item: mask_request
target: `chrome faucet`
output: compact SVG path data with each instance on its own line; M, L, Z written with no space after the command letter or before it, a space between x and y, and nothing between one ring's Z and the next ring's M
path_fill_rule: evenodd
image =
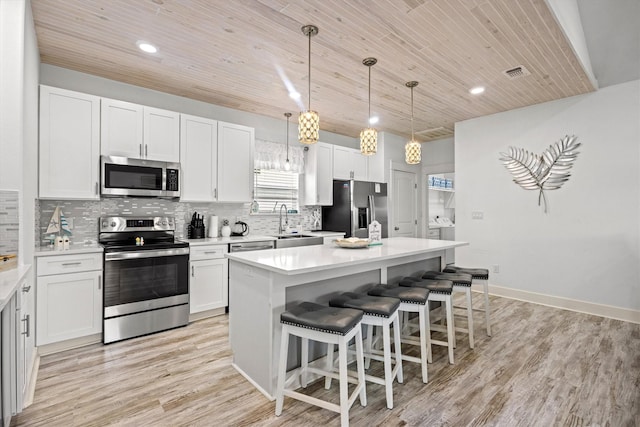
M288 224L288 213L286 205L283 203L282 203L280 208L279 215L279 234L283 234L282 219L282 210L284 206L285 212L285 224L289 225Z

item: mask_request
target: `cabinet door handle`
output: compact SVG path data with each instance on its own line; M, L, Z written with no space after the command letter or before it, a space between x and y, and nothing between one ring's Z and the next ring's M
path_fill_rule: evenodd
M99 193L99 185L97 181L95 184L95 194L98 195Z
M191 266L191 276L194 277L195 277L194 270L194 266Z
M139 154L142 159L143 155L142 144L139 144Z
M23 286L22 288L22 292L24 292L25 293L30 291L31 285L27 286Z
M98 289L101 290L102 288L102 277L100 274L98 277Z
M217 254L221 252L218 251L205 251L204 254Z
M396 226L395 228L394 226L394 230L397 231L400 229L400 228Z
M215 187L214 192L214 198L217 199L218 197L217 187L216 189Z
M28 337L30 336L30 315L28 314L26 314L22 321L25 322L25 331L20 334L25 335Z
M147 148L148 148L147 144L145 144L144 153L145 158L149 155L147 154L148 152Z
M65 266L79 265L82 263L80 262L70 262L68 263L63 263L60 265Z

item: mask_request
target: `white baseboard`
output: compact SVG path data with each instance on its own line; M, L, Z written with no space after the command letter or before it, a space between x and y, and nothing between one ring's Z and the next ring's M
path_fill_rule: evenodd
M34 355L33 362L31 369L30 380L24 395L23 400L23 409L31 405L33 402L35 391L38 372L39 371L40 357L36 350Z
M102 334L95 334L84 337L72 339L50 344L42 345L38 346L38 355L43 356L81 347L92 344L101 343L102 341Z
M221 308L213 309L195 313L189 315L189 322L192 322L216 316L223 315L224 315L226 311L224 306Z
M640 324L640 311L628 309L607 305L588 302L561 297L548 295L527 291L498 286L489 284L489 294L502 297L564 309L623 321Z
M235 369L249 382L259 391L270 401L275 401L275 396L270 395L270 394L259 385L247 374L240 368L234 363L231 363L232 367Z

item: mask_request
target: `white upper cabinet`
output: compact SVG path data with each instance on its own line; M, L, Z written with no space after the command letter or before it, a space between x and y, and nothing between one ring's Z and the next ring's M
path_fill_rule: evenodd
M143 106L127 102L103 98L101 99L101 154L105 155L129 157L130 158L143 158Z
M217 121L183 114L181 118L180 133L180 151L182 179L181 200L186 201L196 201L209 202L217 200L217 152L218 148Z
M100 121L100 98L94 96L46 86L40 86L40 132L39 155L39 197L43 199L99 199L99 187Z
M359 150L333 145L333 175L334 179L347 180L352 179L362 181L368 180L368 163L367 156L362 155Z
M332 185L333 177L333 146L329 144L319 142L309 146L309 150L305 152L304 192L303 205L325 205L329 206L333 204L333 189Z
M102 98L101 121L101 151L102 155L119 156L173 162L179 162L180 158L179 137L180 115L176 112L147 107L127 102Z
M229 202L251 202L253 196L252 192L254 175L254 128L222 122L218 122L218 201Z
M144 115L144 128L143 135L144 157L150 159L178 163L180 160L180 133L180 114L176 112L164 110L148 107L144 107L143 111Z

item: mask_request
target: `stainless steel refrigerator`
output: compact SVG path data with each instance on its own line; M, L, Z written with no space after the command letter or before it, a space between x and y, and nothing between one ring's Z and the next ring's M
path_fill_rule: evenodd
M322 207L322 230L346 232L346 237L368 238L368 225L375 219L381 224L383 238L388 238L388 225L387 184L348 180L333 180L333 206Z

